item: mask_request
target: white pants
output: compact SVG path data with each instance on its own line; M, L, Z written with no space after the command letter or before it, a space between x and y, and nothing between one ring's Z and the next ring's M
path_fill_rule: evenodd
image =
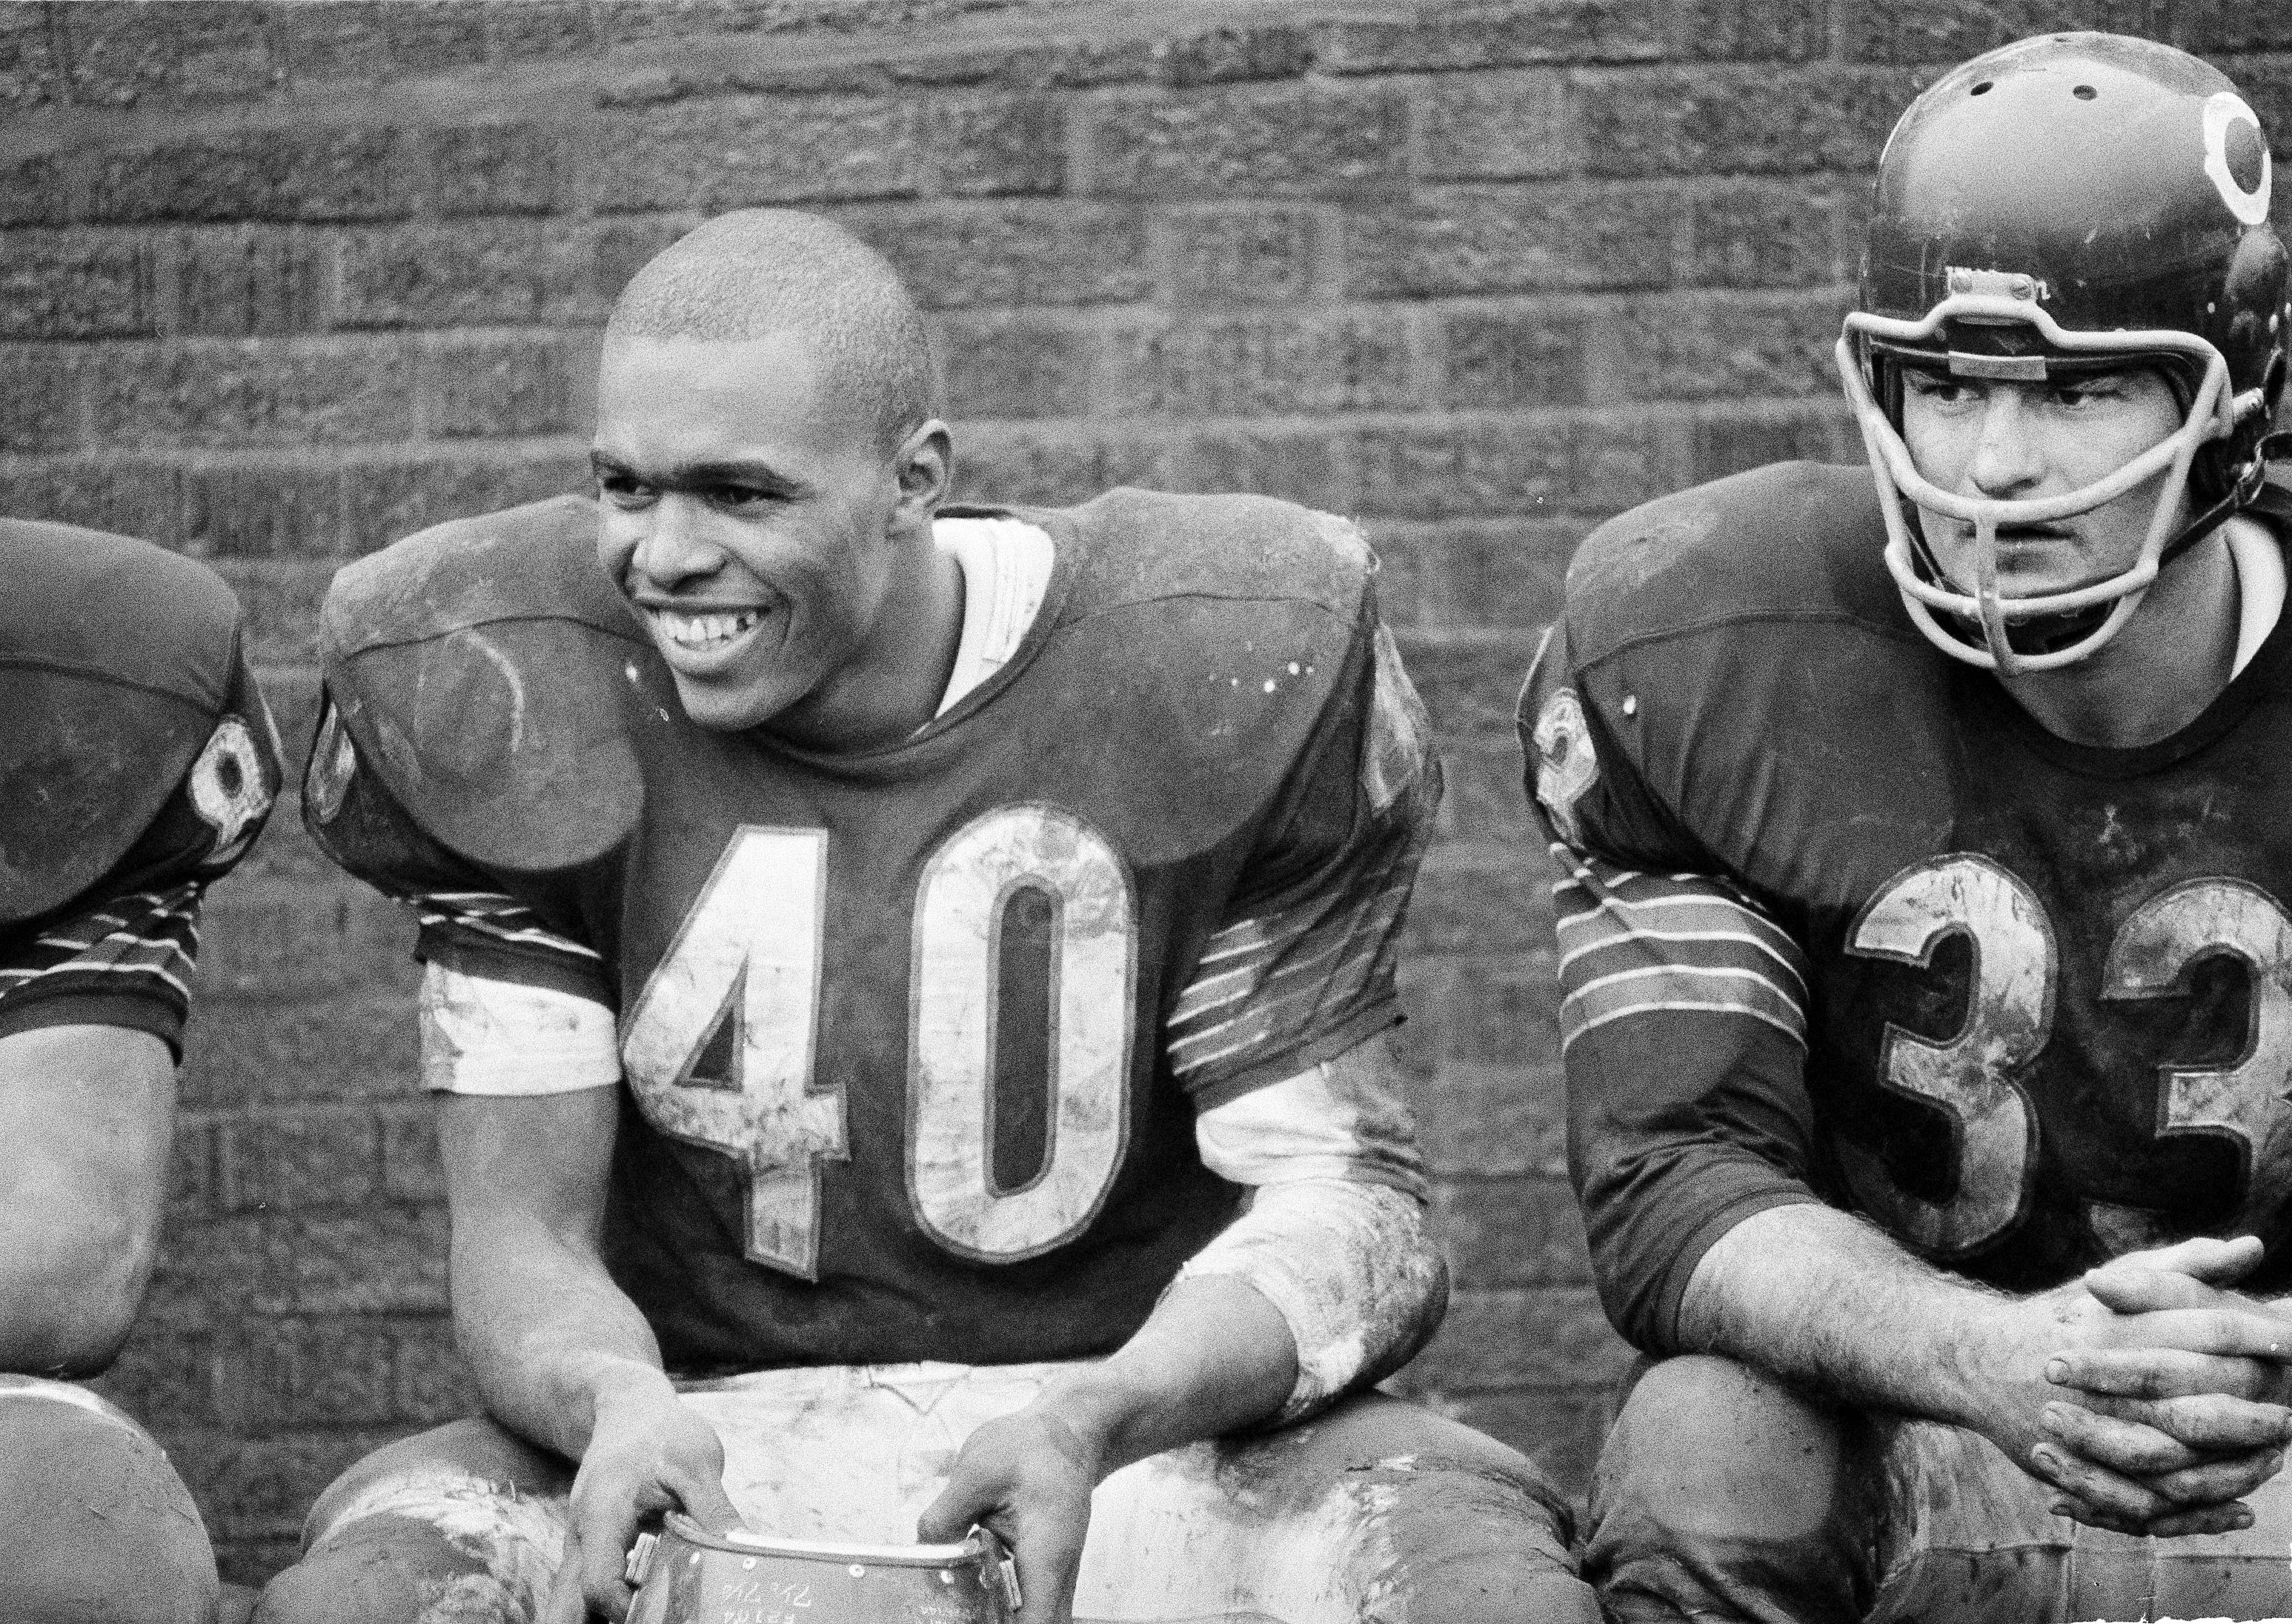
M1588 1590L1572 1577L1564 1506L1521 1456L1455 1422L1375 1394L1276 1432L1184 1447L1117 1471L1097 1491L1074 1604L1077 1620L1105 1624L1348 1624L1361 1619L1597 1620ZM724 1486L751 1532L779 1537L876 1544L912 1543L918 1514L939 1494L960 1446L980 1424L1025 1406L1065 1367L1056 1364L981 1367L930 1364L779 1370L684 1386L683 1399L707 1418L725 1444ZM391 1532L401 1528L464 1559L449 1573L432 1558L420 1594L437 1597L396 1624L478 1619L522 1624L532 1618L563 1549L568 1469L487 1422L464 1422L391 1446L353 1469L322 1498L306 1529L303 1569L316 1576L330 1557L387 1562ZM266 1618L296 1619L287 1600L289 1572L266 1598Z

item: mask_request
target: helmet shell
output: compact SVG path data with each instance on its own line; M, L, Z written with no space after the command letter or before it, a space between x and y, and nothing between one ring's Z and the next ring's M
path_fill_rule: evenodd
M2288 253L2268 221L2273 170L2261 123L2225 76L2193 56L2152 42L2094 32L2023 39L1958 67L1924 92L1899 122L1882 156L1862 266L1861 308L1871 314L1916 320L1952 293L1953 270L2028 277L2036 302L2062 327L2089 331L2175 329L2205 338L2225 359L2235 392L2269 387L2286 342ZM2014 355L2046 353L2035 331L2011 324L1953 324L1933 348Z

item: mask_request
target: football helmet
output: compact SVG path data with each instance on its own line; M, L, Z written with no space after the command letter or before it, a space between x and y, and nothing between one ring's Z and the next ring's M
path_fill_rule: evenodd
M2273 171L2261 124L2228 78L2194 56L2151 42L2095 32L2027 38L1961 65L1919 95L1894 128L1881 157L1861 267L1859 308L1847 317L1836 355L1877 484L1889 535L1884 558L1914 622L1949 655L2005 673L2056 668L2089 655L2121 630L2163 565L2258 494L2286 362L2288 254L2269 221ZM2035 499L1987 499L1941 489L1918 474L1901 434L1903 368L1921 367L1969 379L2038 382L2136 366L2159 367L2183 406L2182 427L2153 447L2081 490ZM1997 587L1997 531L2001 525L2045 523L2102 507L2162 473L2158 505L2139 558L2120 573L2068 590L2008 597ZM1943 513L1974 527L1978 578L1970 583L1946 579L1926 547L1913 507Z

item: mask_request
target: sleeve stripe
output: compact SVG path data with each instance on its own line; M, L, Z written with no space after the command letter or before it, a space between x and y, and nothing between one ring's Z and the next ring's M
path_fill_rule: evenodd
M93 991L104 983L106 993L141 982L149 992L179 1009L188 1003L198 940L196 920L202 883L193 880L166 890L117 896L23 944L25 961L0 966L0 997Z
M1211 937L1198 962L1198 968L1263 949L1271 940L1263 921L1250 918L1223 928Z
M1796 961L1799 956L1795 944L1774 922L1745 904L1705 889L1691 891L1673 890L1665 895L1629 899L1602 894L1591 884L1578 879L1555 888L1555 900L1562 910L1555 927L1562 933L1590 929L1628 933L1649 929L1650 923L1634 916L1661 912L1660 924L1693 931L1748 933L1765 942L1779 955Z
M85 974L126 975L154 977L165 983L188 1000L190 986L174 969L157 962L108 962L82 957L72 959L44 971L10 972L20 977L0 985L0 990L12 990L46 977L72 977Z
M1673 1010L1743 1015L1765 1022L1804 1044L1805 1017L1798 1001L1774 980L1753 969L1703 969L1666 964L1642 967L1597 977L1572 989L1563 1000L1560 1014L1562 1050L1585 1032L1625 1016L1649 1011Z
M1242 1024L1305 998L1328 996L1330 990L1326 980L1316 979L1311 985L1286 991L1275 991L1269 983L1263 996L1245 1013L1169 1040L1166 1047L1175 1069L1185 1071L1204 1063L1200 1058L1182 1058L1182 1051L1198 1046Z
M1320 950L1302 957L1278 961L1269 972L1259 961L1242 965L1195 980L1186 987L1172 1010L1166 1025L1174 1028L1250 995L1254 990L1270 989L1283 982L1315 971L1333 959L1343 958L1363 930L1381 931L1398 910L1400 898L1389 892L1343 931L1336 934ZM1281 944L1267 942L1265 957L1273 958ZM1215 989L1219 996L1207 996Z
M593 949L538 925L532 912L505 897L464 892L450 909L435 905L448 899L445 894L424 894L418 898L416 912L424 927L450 927L472 931L498 941L541 946L591 961L601 961L601 955ZM504 904L491 909L481 905L488 902Z
M1558 959L1557 967L1564 977L1570 967L1588 955L1660 942L1676 946L1693 945L1737 965L1760 966L1761 959L1787 974L1797 986L1797 996L1804 999L1806 984L1794 959L1779 951L1772 942L1745 931L1694 931L1671 932L1614 928L1598 938L1570 946ZM1727 947L1749 950L1754 958L1739 952L1727 953Z
M1740 1004L1670 1001L1616 1008L1593 1016L1572 1020L1563 1014L1561 1048L1563 1055L1576 1038L1614 1021L1653 1011L1697 1013L1742 1016L1762 1022L1803 1045L1805 1036L1799 1025L1762 1009Z
M1223 1047L1182 1061L1175 1060L1173 1044L1173 1073L1183 1076L1247 1049L1263 1039L1273 1026L1273 1023L1265 1013L1255 1009L1247 1018L1246 1030Z

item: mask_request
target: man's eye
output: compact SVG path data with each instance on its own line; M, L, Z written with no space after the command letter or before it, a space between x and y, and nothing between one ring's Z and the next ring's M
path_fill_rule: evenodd
M1914 374L1910 375L1910 389L1922 398L1941 405L1960 404L1972 398L1972 391L1968 386L1954 379L1929 374Z
M601 495L617 505L625 507L639 505L650 500L653 494L651 488L642 481L624 473L601 472L596 477Z
M713 504L730 509L751 509L769 503L776 498L776 493L759 487L738 485L725 485L711 487L707 494Z

